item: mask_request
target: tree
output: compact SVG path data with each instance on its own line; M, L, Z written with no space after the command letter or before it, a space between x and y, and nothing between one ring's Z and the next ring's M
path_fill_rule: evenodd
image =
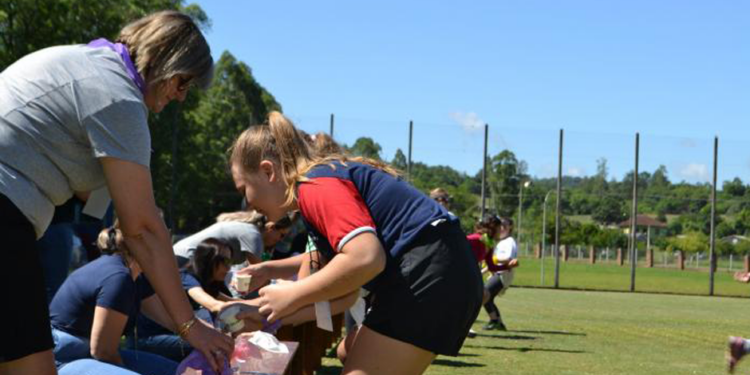
M349 153L355 156L360 156L368 158L377 160L381 160L380 153L382 149L380 145L371 138L367 137L361 137L357 139L352 147L348 149Z
M398 149L397 149L396 153L391 163L392 166L402 171L406 171L408 167L408 162L406 157L400 148Z
M488 179L490 190L492 194L492 202L495 210L502 216L511 216L518 206L519 192L522 179L527 178L525 175L525 163L518 161L512 151L508 150L504 150L499 153L490 159L489 163Z
M742 181L739 177L735 177L732 181L724 181L722 188L723 192L731 197L735 198L744 196L746 192L746 187Z
M651 176L649 183L649 187L661 187L668 188L671 184L668 178L668 173L666 168L664 165L660 165L657 169Z
M153 118L155 156L152 168L158 205L168 208L168 216L178 229L193 231L210 224L219 213L239 209L241 198L236 192L227 167L226 151L238 135L249 126L260 123L270 111L280 111L281 107L269 92L254 79L250 68L228 52L224 52L216 63L213 85L204 93L191 91L190 98L180 106L171 106L165 111Z
M628 241L627 236L617 229L604 228L592 239L592 244L598 248L625 248Z
M683 235L667 239L668 246L667 247L669 251L680 250L691 253L705 252L709 250L708 236L701 232L689 232Z
M612 196L606 196L599 200L592 215L592 219L601 224L606 225L616 224L625 219L624 211L622 205L622 201Z
M746 208L739 212L736 216L734 223L734 233L742 235L746 235L750 230L750 209Z
M154 11L169 9L181 9L196 17L198 22L208 27L210 22L203 11L197 5L183 6L183 0L0 0L0 71L27 54L49 46L81 43L85 43L100 37L114 39L125 24Z

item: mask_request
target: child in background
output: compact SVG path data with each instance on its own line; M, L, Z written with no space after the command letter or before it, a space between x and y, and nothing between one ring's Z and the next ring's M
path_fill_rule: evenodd
M517 246L515 240L511 235L513 230L513 220L506 218L502 218L498 235L500 240L495 247L492 253L488 253L488 257L486 258L487 270L493 273L485 284L485 290L488 292L489 296L484 305L490 319L489 323L482 328L486 330L507 330L501 318L499 309L494 303L494 298L499 295L502 296L511 285L514 275L514 268L519 265L517 258Z
M479 266L486 260L492 264L493 270L497 267L492 262L492 251L494 244L498 241L501 227L501 219L496 215L486 215L482 220L475 225L475 232L466 237L470 245L475 258ZM490 298L490 292L484 287L483 298L483 304L486 304ZM467 337L472 338L476 337L477 332L470 328Z
M224 241L214 238L207 238L198 244L192 254L192 259L187 268L180 271L182 285L197 316L205 321L211 322L215 316L227 302L234 301L225 283L225 279L230 267L232 251L229 245ZM156 354L180 362L192 351L192 347L185 341L161 324L142 316L138 321L137 333L129 336L126 344L128 348L137 349Z

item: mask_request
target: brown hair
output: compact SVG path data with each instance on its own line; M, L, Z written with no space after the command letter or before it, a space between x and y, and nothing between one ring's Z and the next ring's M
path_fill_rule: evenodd
M148 85L167 80L178 74L183 74L191 77L191 81L201 88L207 88L211 83L213 72L213 61L208 44L198 27L189 15L175 11L162 11L148 15L125 26L116 41L125 44L137 69Z
M331 164L337 161L344 163L351 161L365 163L382 170L396 177L398 176L398 172L385 163L380 161L358 157L353 158L338 153L319 156L311 150L303 135L294 126L291 121L278 112L274 111L268 114L267 121L263 124L252 126L241 133L229 150L230 157L229 159L230 165L239 165L244 173L252 173L258 170L260 162L264 160L272 161L279 166L281 174L287 186L285 206L290 206L296 197L295 187L298 182L306 181L304 175L313 167L323 164Z
M495 215L488 214L483 217L480 221L475 224L474 228L477 233L483 234L487 234L490 238L494 237L497 231L502 224L503 219Z

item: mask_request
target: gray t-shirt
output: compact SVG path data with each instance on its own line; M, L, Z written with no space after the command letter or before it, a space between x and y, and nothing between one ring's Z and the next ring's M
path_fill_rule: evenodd
M24 214L35 227L37 237L41 237L52 218L55 206L66 202L76 191L91 191L106 185L99 157L110 157L132 162L149 167L151 142L147 121L148 113L142 94L128 75L125 65L118 54L108 48L91 48L80 45L47 48L27 55L0 73L0 193L8 197Z
M246 258L241 252L248 252L259 258L262 256L263 248L262 236L256 226L248 223L233 221L226 222L218 222L196 233L177 242L173 247L175 255L190 259L198 245L204 240L210 238L214 238L222 240L230 244L233 248L233 254L232 259L234 263L242 263Z

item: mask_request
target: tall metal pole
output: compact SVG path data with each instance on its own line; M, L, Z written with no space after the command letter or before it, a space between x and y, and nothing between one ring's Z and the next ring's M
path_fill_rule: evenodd
M334 138L334 114L331 114L330 117L330 129L329 134L331 138Z
M484 218L485 214L486 190L487 160L488 136L488 124L485 124L484 142L483 163L482 175L481 198L481 218Z
M543 205L543 213L542 236L541 261L541 285L544 286L545 276L545 263L546 238L547 236L546 222L547 204L549 194L553 192L553 190L549 190L546 194L544 198Z
M714 296L714 280L716 267L715 240L716 233L715 229L716 213L716 201L718 161L718 137L715 136L714 145L713 180L711 198L710 236L709 267L710 280L709 287L709 295Z
M411 182L412 178L411 174L412 166L412 156L413 134L413 121L410 121L409 128L409 135L408 156L407 171L408 181Z
M524 190L523 184L520 184L519 193L519 201L518 222L518 227L517 234L518 244L519 250L522 246L522 212L523 192L523 188Z
M635 292L635 279L637 260L637 239L636 235L637 225L638 186L639 162L639 133L636 133L635 144L635 165L633 179L633 195L632 200L631 223L630 259L631 267L631 274L630 291Z
M561 203L562 197L561 193L562 177L563 153L563 129L560 129L559 138L558 172L557 185L556 207L555 228L555 278L554 287L559 289L559 278L560 258L559 243L560 235Z

